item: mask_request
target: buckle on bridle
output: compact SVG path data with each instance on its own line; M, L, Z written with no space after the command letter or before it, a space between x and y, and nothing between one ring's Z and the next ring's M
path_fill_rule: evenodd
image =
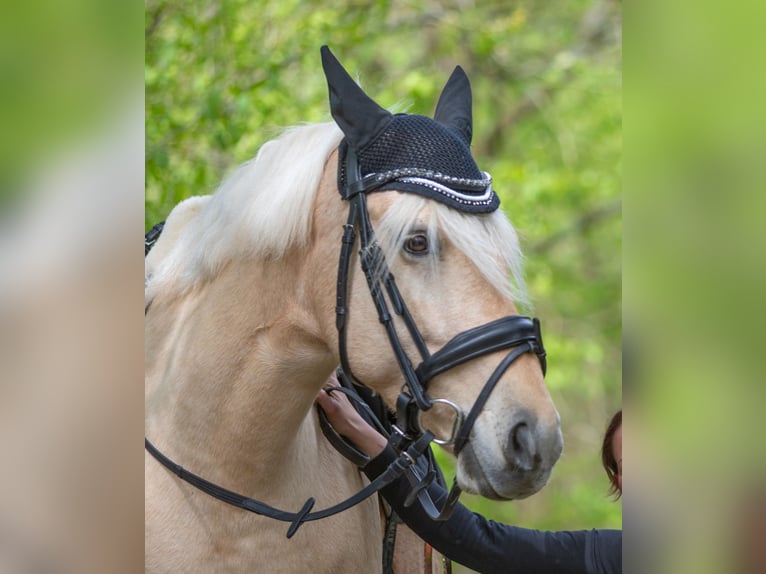
M453 445L463 424L465 416L461 408L453 402L446 399L438 398L433 399L430 399L433 405L438 404L443 404L453 409L455 413L453 424L450 435L447 439L441 439L434 437L433 442L441 446ZM421 419L424 411L418 409L415 418L417 426L422 430L423 429Z
M391 431L388 438L388 442L399 452L403 452L409 447L413 439L395 424L391 426Z
M433 442L441 446L448 446L454 444L463 425L465 415L462 409L454 402L441 398L427 398L429 404L428 409L421 409L412 395L407 393L408 386L405 382L397 399L397 424L393 427L398 435L394 440L400 442L420 436L426 431L422 424L422 416L425 411L430 409L437 404L442 404L447 406L455 412L452 428L448 437L443 439L434 437Z

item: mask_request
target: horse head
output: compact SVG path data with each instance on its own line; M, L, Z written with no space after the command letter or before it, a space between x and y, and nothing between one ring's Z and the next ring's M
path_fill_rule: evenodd
M434 118L407 114L391 114L367 96L325 46L322 53L332 115L344 135L338 154L337 187L349 210L345 243L357 241L363 271L344 273L344 264L350 268L351 248L341 257L338 294L339 358L347 373L381 394L390 407L398 406L399 424L417 432L428 429L458 457L457 482L464 490L495 499L524 498L543 487L563 447L558 415L544 382L545 362L538 322L519 316L515 301L524 301L521 256L515 231L501 210L488 174L479 170L471 154L472 110L470 82L461 68L456 68L439 98Z

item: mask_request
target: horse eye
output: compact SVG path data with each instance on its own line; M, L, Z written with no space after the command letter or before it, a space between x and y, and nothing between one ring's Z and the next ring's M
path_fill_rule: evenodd
M416 255L423 255L427 253L429 248L428 240L426 236L422 234L418 234L412 236L407 239L404 245L405 250L410 253Z

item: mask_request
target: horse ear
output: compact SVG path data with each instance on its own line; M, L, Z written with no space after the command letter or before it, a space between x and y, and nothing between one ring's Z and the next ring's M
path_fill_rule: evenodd
M447 82L439 98L434 116L436 121L456 130L465 138L466 142L470 145L472 138L472 97L469 79L461 67L457 66Z
M350 145L357 149L361 148L367 143L375 138L390 122L392 118L392 114L381 107L367 95L363 91L350 76L331 52L327 46L321 46L322 63L329 90L330 111L334 119L345 135Z

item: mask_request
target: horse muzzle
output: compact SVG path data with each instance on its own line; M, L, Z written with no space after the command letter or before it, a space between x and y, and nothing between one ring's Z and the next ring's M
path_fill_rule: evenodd
M510 429L504 443L498 446L495 437L486 437L481 419L477 422L472 439L458 455L457 482L463 490L497 500L521 499L536 493L546 484L563 448L562 436L557 417L555 425L542 424L532 413L522 408L512 415Z

